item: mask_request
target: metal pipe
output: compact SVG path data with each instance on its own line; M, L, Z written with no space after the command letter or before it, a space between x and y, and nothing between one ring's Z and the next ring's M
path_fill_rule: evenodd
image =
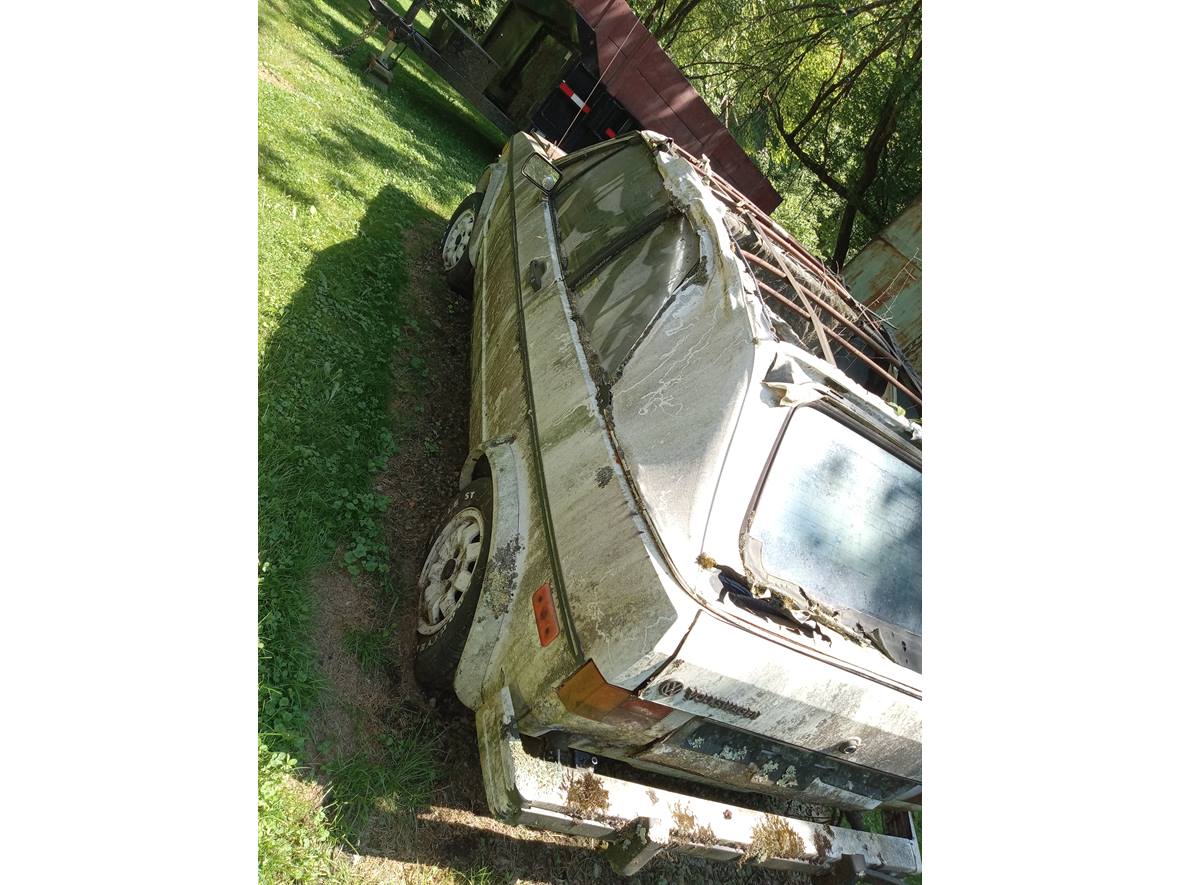
M885 358L896 365L900 362L884 342L865 334L865 330L853 324L849 319L823 300L819 298L798 283L790 274L775 267L758 256L740 248L741 255L779 278L791 284L793 288L812 302L816 303L867 341Z
M758 207L750 202L725 179L715 176L711 180L720 188L722 198L728 197L730 203L737 209L744 209L750 213L759 230L791 255L810 267L820 278L825 288L830 284L837 296L857 311L875 330L880 321L871 310L855 299L839 279L821 262L799 244L790 234L783 230L765 213ZM675 149L699 168L699 164L691 154L674 145Z
M883 369L870 357L865 354L836 332L825 325L824 330L838 341L847 349L861 359L868 367L902 392L920 406L922 404L920 397ZM776 290L756 278L757 285L764 291L794 311L805 319L809 319L807 313Z
M863 325L856 325L825 302L758 257L740 249L746 259L752 259L778 277L790 281L797 292L802 292L801 301L806 298L816 301L858 336L871 345L888 361L900 367L900 361L885 341L881 340L877 321L871 311L855 299L826 266L806 250L757 206L752 203L726 180L710 171L708 177L719 196L736 208L748 211L761 232L806 266L815 271L826 288L830 284L839 300L858 313ZM878 365L875 361L821 321L820 327L858 357L872 370L921 406L920 397ZM759 287L805 319L811 321L813 317L771 287L756 279ZM700 172L705 173L701 161L670 140L672 150L690 163Z

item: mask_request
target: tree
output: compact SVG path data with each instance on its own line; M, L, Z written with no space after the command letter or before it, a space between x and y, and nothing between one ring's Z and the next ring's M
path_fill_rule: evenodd
M864 243L919 194L921 173L920 104L921 50L921 0L868 0L847 6L828 0L636 0L645 22L784 195L778 219L839 268L852 249Z
M427 7L434 13L445 12L471 34L478 36L483 34L498 14L503 3L499 0L428 0Z
M668 49L673 44L689 15L703 0L674 0L670 3L666 0L656 0L643 18L643 23L664 48Z

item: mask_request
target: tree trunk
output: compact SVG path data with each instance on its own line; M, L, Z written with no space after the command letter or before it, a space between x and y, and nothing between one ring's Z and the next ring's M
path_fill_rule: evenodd
M701 0L680 0L668 16L652 33L655 38L665 50L669 48L675 40L680 28L684 21ZM668 37L665 43L664 37Z
M786 128L781 114L768 95L763 97L770 111L772 120L788 147L804 165L826 186L845 201L852 203L855 199L851 190L837 179L818 161L806 153L793 135ZM874 224L884 225L870 210L857 206Z
M863 211L863 202L868 190L876 179L882 155L895 130L901 101L911 87L907 80L921 55L920 42L911 57L899 72L879 112L876 125L865 146L861 171L855 184L849 189L837 239L831 258L831 265L838 270L842 267L849 249L856 215L858 211Z

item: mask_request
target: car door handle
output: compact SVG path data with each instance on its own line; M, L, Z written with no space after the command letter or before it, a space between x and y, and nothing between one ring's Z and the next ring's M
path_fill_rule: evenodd
M543 259L535 258L529 264L527 275L530 284L535 291L539 291L542 286L546 263Z

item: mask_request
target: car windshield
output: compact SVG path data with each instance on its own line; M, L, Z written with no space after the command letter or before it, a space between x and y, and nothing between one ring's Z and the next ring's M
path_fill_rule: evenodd
M838 420L817 409L804 407L792 413L758 500L749 533L760 553L762 568L771 575L799 586L811 597L836 610L851 609L921 636L921 471Z

